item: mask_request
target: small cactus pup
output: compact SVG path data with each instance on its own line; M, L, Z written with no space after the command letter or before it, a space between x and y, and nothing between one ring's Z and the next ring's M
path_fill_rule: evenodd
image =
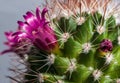
M10 48L0 53L3 55L5 53L12 52L15 54L14 58L18 63L8 69L16 74L12 76L8 76L12 81L14 83L120 83L120 19L119 15L120 7L119 3L114 0L46 0L46 4L43 6L43 10L37 7L35 12L28 11L25 15L23 15L25 21L18 21L18 27L17 31L13 32L5 32L6 37L8 41L4 43Z

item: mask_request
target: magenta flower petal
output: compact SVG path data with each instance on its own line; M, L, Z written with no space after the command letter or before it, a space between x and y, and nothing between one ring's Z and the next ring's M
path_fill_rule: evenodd
M20 30L27 31L25 30L29 28L29 26L28 25L21 21L16 22L19 24Z
M0 54L4 54L9 52L13 52L19 55L23 55L27 53L28 53L28 52L30 49L32 45L30 41L27 37L26 33L24 32L19 31L15 32L9 31L11 32L5 32L5 35L7 39L7 42L3 43L9 47L9 49L5 50L2 52Z
M45 19L45 15L47 11L48 12L47 8L44 8L41 14L42 19Z
M6 53L13 52L13 50L9 49L7 50L5 50L0 53L0 55L2 55Z
M39 14L40 14L40 12L39 8L36 8L36 16L39 22L41 18Z
M25 14L31 18L35 17L34 16L34 14L29 11Z
M36 8L36 16L32 13L31 12L27 12L25 17L25 15L24 14L25 22L18 21L19 26L27 29L24 29L27 35L27 36L35 46L42 50L50 52L52 50L57 47L58 43L57 45L57 39L54 33L54 32L50 26L48 24L50 23L45 19L45 15L48 10L46 9L48 8L44 8L42 12L40 14L40 12L39 8Z
M37 19L31 12L27 12L26 15L23 15L24 18L28 24L32 27L36 27L40 24L39 23Z
M13 33L12 32L12 31L8 32L3 33L7 36L8 36Z

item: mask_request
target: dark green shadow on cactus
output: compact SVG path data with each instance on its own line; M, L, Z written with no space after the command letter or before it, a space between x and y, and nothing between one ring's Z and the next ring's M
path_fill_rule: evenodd
M63 51L64 57L72 58L76 58L79 54L81 51L81 47L80 43L79 43L72 38L69 38L67 42L65 42L64 47L62 51Z
M58 21L59 28L57 29L60 29L64 32L74 32L76 29L77 24L76 23L72 18L67 19L63 17Z
M78 58L78 63L86 66L87 67L93 67L93 69L95 64L94 60L95 56L95 51L96 53L95 49L92 49L92 51L91 49L89 53L81 53Z
M87 83L85 82L90 75L91 75L92 71L89 70L88 67L87 67L83 65L78 65L76 70L74 71L73 72L71 77L70 80L74 82L75 83ZM68 78L69 79L69 75Z
M117 39L118 34L119 30L119 28L120 27L116 26L115 18L112 16L105 21L106 25L107 28L108 26L108 32L107 30L108 34L107 38L111 40L111 41L115 41L113 40Z
M69 66L70 62L68 58L60 57L57 56L55 60L54 64L53 64L57 72L57 75L64 75L66 72Z
M93 34L93 26L94 28L92 21L91 16L87 16L89 17L86 17L86 21L81 25L79 25L77 26L77 30L75 31L77 31L74 35L75 40L76 40L82 44L90 41L91 38Z

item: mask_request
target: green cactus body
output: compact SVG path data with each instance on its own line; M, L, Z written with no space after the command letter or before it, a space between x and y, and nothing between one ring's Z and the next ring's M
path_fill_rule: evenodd
M28 54L28 59L24 62L27 62L27 71L25 71L25 75L24 75L23 79L25 83L120 83L120 32L120 26L116 21L114 14L110 13L110 16L102 15L100 11L99 11L98 5L102 8L106 8L107 11L107 6L104 6L106 3L107 5L111 4L111 0L100 0L100 1L95 0L91 1L90 6L93 2L93 5L98 4L97 6L96 5L93 13L91 8L90 12L86 11L82 11L82 7L84 8L85 6L84 0L67 0L67 1L71 1L70 6L73 6L72 3L75 5L75 1L76 1L76 5L78 3L82 3L83 4L74 8L72 12L72 8L68 6L68 2L59 2L59 0L52 0L56 2L54 3L51 2L51 4L55 4L59 6L56 7L61 8L61 11L58 16L56 12L48 13L53 14L55 13L57 15L55 18L51 19L50 24L50 26L52 26L58 41L58 51L51 52L47 52L43 50L38 49L35 47L32 48L31 51L35 50L33 54L31 53ZM78 8L77 7L81 10L81 12L74 12L74 10ZM66 11L68 11L67 13L68 17L61 13ZM103 1L104 5L100 5L100 3L98 3ZM105 11L104 9L103 13L106 14ZM70 10L73 14L69 13ZM61 7L65 8L66 9L62 9ZM52 10L57 10L53 8ZM87 3L87 0L85 0L86 3ZM87 6L86 9L88 8Z

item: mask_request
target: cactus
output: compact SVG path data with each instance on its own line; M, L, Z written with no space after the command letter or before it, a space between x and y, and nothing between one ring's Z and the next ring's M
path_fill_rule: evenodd
M17 74L15 77L7 76L10 78L16 83L120 83L120 45L120 32L119 9L119 4L112 0L55 0L50 0L51 4L49 1L46 1L46 5L44 5L44 9L40 12L40 8L36 8L36 12L35 14L29 11L23 16L26 22L18 21L19 29L15 32L6 32L6 36L9 41L5 43L9 46L9 49L2 52L1 54L8 52L12 52L17 54L17 58L18 64L23 65L19 69L18 65L9 69Z

